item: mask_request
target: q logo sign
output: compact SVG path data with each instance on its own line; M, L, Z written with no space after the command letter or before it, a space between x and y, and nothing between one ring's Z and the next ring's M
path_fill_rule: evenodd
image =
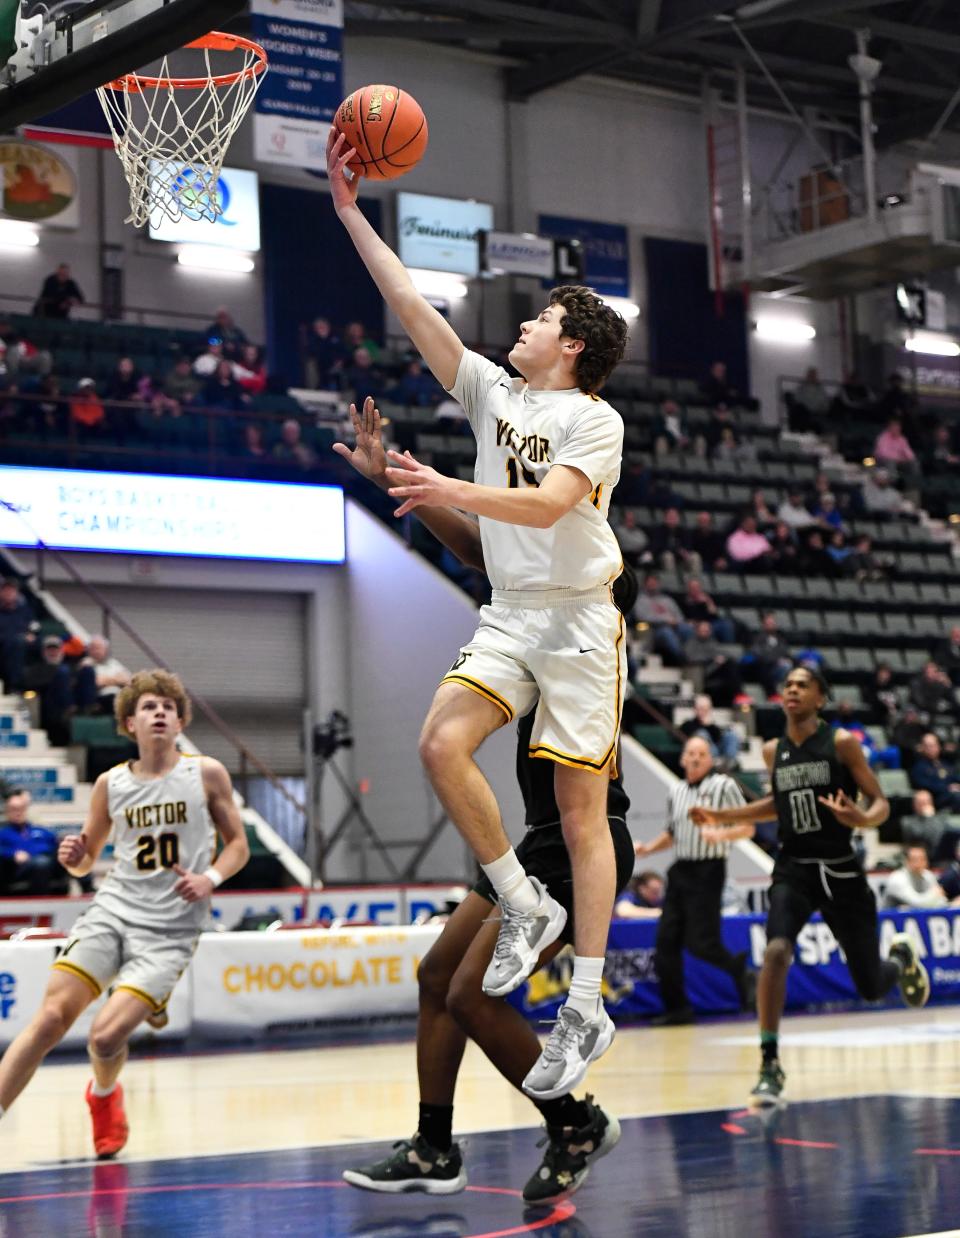
M171 193L179 201L183 215L190 220L206 220L227 226L235 226L238 221L227 218L231 200L231 192L227 181L223 177L219 178L211 191L209 178L189 167L183 167L171 186Z

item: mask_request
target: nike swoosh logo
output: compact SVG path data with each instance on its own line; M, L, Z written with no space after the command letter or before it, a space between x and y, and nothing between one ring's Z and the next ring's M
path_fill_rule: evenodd
M582 654L592 652L596 650L596 647L590 647L585 649L580 647L579 652Z

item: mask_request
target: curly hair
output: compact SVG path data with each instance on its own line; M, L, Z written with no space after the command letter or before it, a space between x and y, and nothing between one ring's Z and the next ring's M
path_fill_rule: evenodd
M624 354L628 329L624 318L609 306L595 293L583 286L565 285L553 288L549 295L549 305L562 305L564 312L560 325L561 336L583 341L585 346L577 356L576 375L580 389L587 393L594 393L600 389Z
M159 668L138 671L134 674L130 682L117 693L114 710L118 734L127 739L131 737L125 722L134 715L139 699L144 695L150 694L173 700L176 705L178 716L186 728L192 718L192 708L190 699L180 679L175 673Z

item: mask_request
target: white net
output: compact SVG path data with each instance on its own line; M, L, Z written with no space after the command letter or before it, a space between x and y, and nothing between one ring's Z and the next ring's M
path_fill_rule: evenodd
M214 221L223 212L218 189L223 162L230 142L254 98L265 70L260 49L252 45L237 45L230 73L213 72L210 47L196 48L196 56L202 56L205 73L190 80L190 88L172 74L165 56L155 77L130 75L120 83L96 90L112 132L114 144L130 188L130 213L125 220L138 228L165 215L175 222L183 218Z

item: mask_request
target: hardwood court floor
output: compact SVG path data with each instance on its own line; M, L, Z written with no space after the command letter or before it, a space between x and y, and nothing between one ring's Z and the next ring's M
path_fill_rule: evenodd
M239 1238L286 1233L416 1238L539 1233L544 1238L628 1238L643 1234L704 1238L876 1238L949 1231L960 1219L960 1007L940 1007L920 1012L886 1011L787 1019L782 1036L790 1105L770 1131L742 1111L758 1059L754 1022L738 1019L676 1029L624 1028L606 1057L593 1067L587 1085L603 1105L625 1120L623 1146L592 1170L589 1184L553 1216L522 1218L517 1195L538 1161L536 1111L497 1076L478 1052L467 1050L457 1101L455 1132L509 1132L468 1138L466 1152L472 1190L458 1197L389 1199L339 1187L340 1169L380 1154L384 1142L410 1134L416 1123L417 1100L412 1042L210 1053L134 1054L124 1076L132 1134L120 1164L91 1166L88 1118L82 1095L89 1073L84 1062L51 1060L0 1124L0 1235L10 1238L106 1232L131 1235L232 1234ZM198 1211L189 1221L174 1199L195 1188ZM830 1208L808 1199L804 1183L830 1196ZM225 1198L238 1215L225 1228ZM235 1187L256 1199L240 1208ZM730 1192L742 1171L744 1195Z

